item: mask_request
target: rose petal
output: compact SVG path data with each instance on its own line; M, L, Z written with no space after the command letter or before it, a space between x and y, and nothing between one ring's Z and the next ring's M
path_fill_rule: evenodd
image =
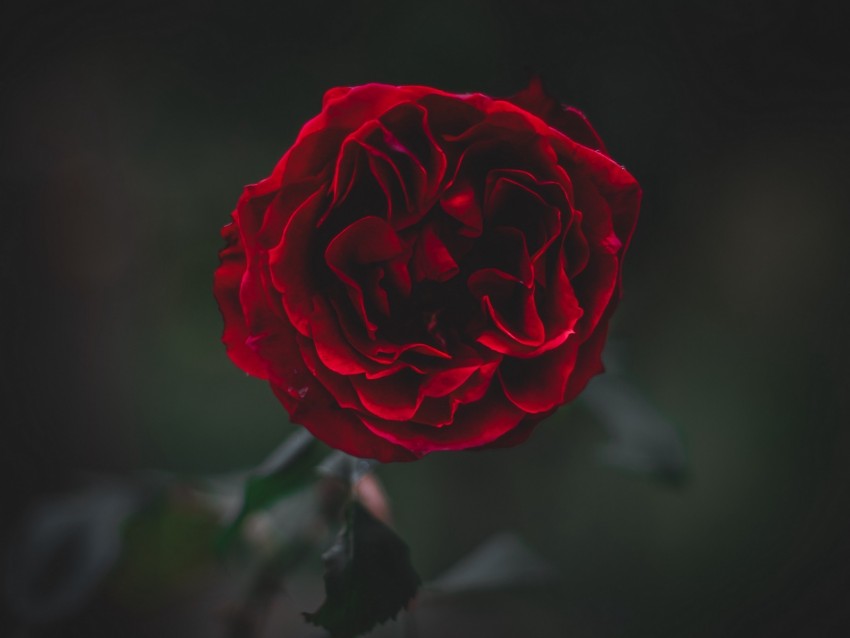
M425 398L416 413L411 418L412 422L433 427L443 427L452 423L457 407L459 403L446 397L438 398Z
M263 223L264 218L269 207L277 195L278 191L263 189L263 193L259 195L253 194L259 189L260 185L252 185L245 188L238 202L232 217L239 230L243 244L247 248L253 248L257 241L257 236Z
M482 299L483 307L497 329L494 331L488 330L478 337L478 342L498 352L510 354L516 350L516 345L539 347L545 338L545 328L538 314L533 294L525 291L514 297L515 303L502 303L502 311L496 310L492 297L486 296ZM509 318L508 311L515 316ZM520 312L515 312L518 306Z
M479 240L477 266L481 269L471 274L467 282L471 287L475 281L478 285L484 285L486 281L493 280L494 275L498 280L506 280L513 281L529 289L533 287L534 279L534 271L531 258L527 249L523 233L517 229L509 226L501 226L491 230L485 239Z
M466 382L450 395L452 399L460 403L473 403L479 401L486 394L490 387L493 378L495 377L498 366L502 358L500 354L498 358L486 364L482 364Z
M571 282L584 313L574 329L583 339L590 333L600 321L609 304L617 298L617 281L619 269L619 262L615 256L600 252L593 255L584 271Z
M386 273L387 279L394 291L405 297L410 295L412 288L412 281L408 266L409 256L405 253L397 259L389 261L386 266Z
M392 375L376 379L367 379L363 376L351 376L351 383L366 411L383 419L402 421L410 419L416 412L423 400L422 387L423 376L408 369L400 371Z
M374 459L381 462L406 461L415 460L418 456L405 448L394 444L382 437L377 436L366 427L355 412L338 407L328 392L320 384L316 383L307 388L305 397L310 399L300 403L290 411L292 422L303 426L319 439L334 448L355 456ZM271 385L275 394L284 404L288 393L279 386Z
M257 243L261 249L271 249L279 243L286 225L294 212L308 200L315 196L320 198L324 193L324 185L313 177L295 183L282 185L273 198L266 206L263 214L262 223L256 233Z
M250 335L244 313L239 298L239 293L246 266L244 250L241 244L239 233L234 222L222 228L222 235L227 243L226 247L219 253L221 264L214 274L214 293L224 321L222 340L226 347L228 354L235 364L248 374L267 379L266 364L247 344Z
M325 94L322 112L317 116L306 123L300 135L308 135L313 132L331 128L340 128L352 131L365 121L373 120L400 103L415 101L434 90L424 87L408 86L402 87L374 83L340 89Z
M575 108L562 106L557 100L547 93L539 76L533 76L527 87L509 99L510 102L543 119L546 123L555 128L577 142L591 148L607 154L605 147L601 139L583 114Z
M579 210L575 210L573 214L573 220L568 232L565 237L564 243L564 247L562 251L565 256L565 270L569 278L573 279L586 267L590 257L590 249L586 238L582 229L583 221L583 213Z
M348 375L385 371L393 362L392 357L386 357L380 361L376 356L367 356L353 345L350 340L340 326L339 313L323 296L317 294L313 296L312 305L315 309L311 322L311 334L318 357L330 369L339 374Z
M366 267L379 263L388 261L404 252L404 248L394 230L386 221L374 216L367 216L355 221L332 239L325 251L325 260L329 267L345 285L353 306L372 336L378 327L369 319L361 284L356 278L365 278L361 271ZM372 283L377 286L378 280Z
M277 389L278 398L291 414L317 383L301 356L296 341L297 332L290 326L281 323L274 331L255 336L252 341L252 348L267 364L267 377L272 387Z
M338 324L346 341L358 352L364 356L377 362L388 364L395 362L405 353L416 353L427 357L451 361L452 355L444 350L420 341L414 341L407 343L396 343L383 339L378 334L374 339L370 339L349 317L343 308L335 301L331 299L331 304L336 312L338 319Z
M461 135L465 131L481 121L485 116L479 109L463 100L460 96L451 95L440 92L432 92L421 97L416 101L428 112L428 125L436 138L443 140L448 137Z
M418 236L413 249L413 255L410 262L411 274L414 281L419 282L427 279L439 282L444 282L458 274L459 267L446 246L435 231L433 225L426 225Z
M464 236L473 237L480 237L483 226L483 217L480 205L478 204L475 191L468 181L455 181L450 188L445 191L440 200L441 207L446 213L462 224L458 233Z
M493 386L488 394L479 401L459 407L451 424L438 428L407 422L390 421L367 415L360 416L363 422L373 433L390 442L408 449L417 456L440 450L456 450L482 446L498 438L518 424L523 418L525 414L505 398L499 386Z
M437 192L445 177L448 160L445 152L437 142L430 128L428 111L421 105L413 103L403 103L389 110L380 117L380 122L404 148L404 152L412 154L425 169L428 183L426 198L430 200Z
M564 167L571 176L574 186L583 185L585 195L591 195L593 188L608 205L613 229L622 245L622 251L627 248L635 227L641 198L641 190L635 178L623 167L602 154L562 137L550 139ZM588 207L579 202L575 205L588 213Z
M428 375L422 386L422 391L425 396L430 397L442 397L450 394L459 388L470 379L470 377L479 369L479 365L452 368L434 373Z
M346 140L344 150L349 158L354 152L349 146L359 146L365 154L369 169L384 193L387 209L387 218L396 229L400 230L416 223L425 215L429 206L419 195L424 191L427 178L424 168L409 154L397 152L401 145L390 136L390 144L388 149L387 139L388 133L379 122L373 121L365 124ZM342 184L352 179L348 176L352 169L347 167L353 160L349 159L346 163L338 163L334 180L336 196L341 199Z
M499 270L493 269L475 271L468 279L468 286L472 294L481 300L482 311L489 320L489 326L485 327L477 337L478 342L497 352L511 354L539 347L545 340L545 327L537 311L534 291L513 280Z
M280 184L294 183L309 178L319 178L326 179L333 169L338 152L343 141L349 132L343 128L329 128L300 136L284 157L273 175L280 174Z
M569 339L560 346L533 358L524 359L505 357L498 369L499 378L506 397L517 407L527 413L538 413L548 411L562 404L567 382L575 366L578 346L577 339Z
M575 332L576 325L584 313L571 284L564 270L564 259L563 252L559 252L559 258L560 264L553 269L549 288L543 298L543 303L538 305L540 316L546 329L546 335L544 343L531 356L536 355L559 345Z
M517 181L518 171L493 171L488 175L485 199L486 214L493 225L516 228L525 239L532 260L538 259L547 248L559 237L561 226L559 209L547 203L537 192Z
M513 447L522 443L527 440L539 424L557 410L553 410L539 414L531 415L526 416L517 426L500 437L477 449L484 450L489 449Z
M314 268L312 261L312 240L316 220L322 215L325 198L323 192L317 192L292 213L279 243L268 251L269 266L272 284L282 294L283 305L292 324L300 333L309 336L310 332L309 324L313 314L312 298L316 284L313 280Z

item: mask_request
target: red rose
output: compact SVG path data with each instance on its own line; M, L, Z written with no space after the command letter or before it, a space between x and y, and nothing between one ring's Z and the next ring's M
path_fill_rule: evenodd
M512 445L527 437L534 425L575 396L602 367L600 357L610 317L619 296L622 259L637 218L641 190L632 176L609 157L596 133L581 113L554 102L535 80L523 92L505 101L478 94L455 95L427 87L372 85L328 90L321 113L307 123L269 177L246 188L223 234L227 242L215 278L215 293L225 321L223 340L233 361L248 374L267 379L293 420L330 445L354 455L382 460L412 460L433 451Z

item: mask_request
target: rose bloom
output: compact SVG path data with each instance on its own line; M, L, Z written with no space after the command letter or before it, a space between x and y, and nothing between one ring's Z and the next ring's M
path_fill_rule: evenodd
M513 445L525 439L537 423L577 395L602 367L600 358L610 319L621 292L621 263L638 215L640 189L633 176L609 157L598 135L579 111L556 103L536 80L512 99L494 99L481 94L452 94L426 87L371 84L327 91L321 113L307 123L269 177L246 188L222 234L226 241L213 287L225 322L223 339L230 357L244 372L267 380L292 419L329 445L353 455L387 461L411 461L433 451Z

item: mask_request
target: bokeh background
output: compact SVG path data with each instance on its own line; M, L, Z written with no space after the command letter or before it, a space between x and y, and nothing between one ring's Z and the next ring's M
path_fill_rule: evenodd
M330 87L377 81L510 96L537 71L557 97L586 111L615 157L637 177L645 191L642 217L626 263L625 294L612 334L622 375L680 431L689 453L688 479L673 485L599 462L606 431L580 406L567 408L544 424L526 445L509 451L449 454L380 469L397 525L423 578L432 578L497 530L512 530L561 573L560 583L532 596L478 597L425 614L418 631L424 636L836 636L850 633L850 316L850 47L840 2L787 0L605 2L525 0L300 2L35 1L3 4L0 14L0 113L3 227L0 233L0 425L0 510L4 546L30 504L68 488L82 472L118 475L146 467L190 475L246 468L259 462L290 430L284 412L263 382L246 377L229 362L219 341L221 322L210 288L222 227L243 186L267 174ZM37 630L34 635L211 636L189 620L203 608L204 583L196 583L158 604L135 609L103 604ZM0 631L21 631L12 610L4 608ZM268 635L318 636L300 625Z

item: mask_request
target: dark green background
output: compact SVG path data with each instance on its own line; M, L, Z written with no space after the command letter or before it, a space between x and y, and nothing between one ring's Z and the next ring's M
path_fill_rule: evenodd
M646 191L640 221L626 265L624 299L612 332L627 376L683 433L690 453L690 481L676 488L602 466L595 457L603 432L579 410L568 407L540 428L529 444L510 451L440 455L379 471L392 499L396 521L424 578L430 578L496 530L513 529L563 572L563 586L547 595L489 606L477 600L451 622L467 636L838 636L850 631L850 403L848 304L850 265L850 49L838 1L613 2L487 1L288 3L279 0L243 6L224 2L17 2L0 12L0 113L3 225L0 234L1 489L3 533L35 497L60 490L81 470L121 471L149 466L188 472L225 471L257 463L287 432L286 415L263 382L246 377L229 362L219 341L221 322L210 290L221 228L244 185L265 176L331 87L377 81L510 96L536 70L556 95L586 112L616 158L636 176ZM119 615L88 620L84 634L115 635ZM424 625L422 636L451 635L436 627ZM124 635L144 635L129 624Z

